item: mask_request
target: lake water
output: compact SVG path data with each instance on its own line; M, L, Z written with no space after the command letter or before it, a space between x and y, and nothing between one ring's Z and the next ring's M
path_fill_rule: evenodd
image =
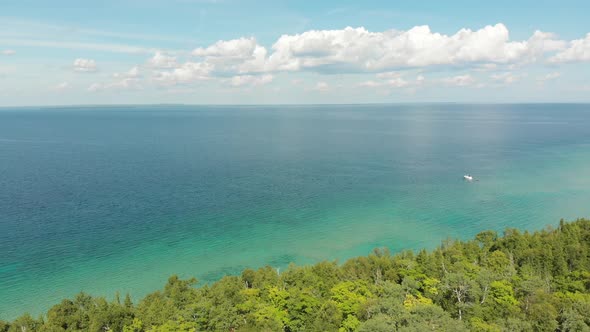
M169 275L194 276L207 283L227 274L238 274L243 268L267 265L283 268L291 262L302 264L368 254L374 247L388 246L394 251L436 246L446 237L468 238L483 230L511 227L533 230L557 224L560 218L590 217L590 105L482 105L436 104L424 105L274 106L149 106L0 109L0 318L11 319L27 310L37 315L59 300L82 291L112 297L115 292L130 293L135 300L163 286ZM465 173L473 174L477 181L467 182L462 179Z

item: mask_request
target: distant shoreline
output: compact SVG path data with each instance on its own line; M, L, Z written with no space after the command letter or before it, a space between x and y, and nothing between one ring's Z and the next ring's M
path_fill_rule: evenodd
M300 104L296 103L278 104L211 104L191 104L173 103L155 104L151 103L141 104L132 103L128 104L74 104L34 105L14 105L0 106L0 110L11 108L81 108L104 107L111 107L115 108L122 107L167 107L171 106L180 107L274 107L284 107L335 106L390 106L435 105L527 105L578 105L585 106L590 105L590 101L578 102L557 102L553 101L543 102L528 101L516 102L464 102L441 101L437 102L410 102L388 103L318 103Z

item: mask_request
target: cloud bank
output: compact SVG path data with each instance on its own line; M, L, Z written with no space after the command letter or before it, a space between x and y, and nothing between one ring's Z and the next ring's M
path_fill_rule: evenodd
M466 68L478 66L482 68L494 68L500 65L522 65L547 60L547 56L552 54L554 63L589 57L590 34L586 39L567 43L551 33L536 31L527 40L511 41L508 28L502 23L486 26L478 30L462 29L451 35L434 32L427 26L417 26L406 31L392 30L381 32L372 32L362 27L356 28L349 27L339 30L312 30L297 34L280 36L269 49L259 44L254 37L243 37L231 40L221 40L211 45L194 49L191 53L191 58L183 63L177 63L177 59L158 52L148 61L155 67L169 69L157 72L158 80L172 84L204 80L214 77L239 77L246 75L265 75L281 72L350 73L376 73L398 70L447 66ZM389 83L395 86L404 86L404 80L392 78ZM466 84L467 77L455 81L459 85ZM366 82L366 86L383 83ZM257 84L258 80L248 79L253 84ZM242 84L240 78L233 80Z
M363 27L334 30L312 30L297 34L283 34L268 48L260 44L255 37L244 37L228 40L223 40L182 53L172 54L157 50L145 63L146 74L139 78L137 66L128 73L114 74L120 81L96 85L89 90L96 91L111 88L127 88L137 86L140 80L160 86L187 85L198 82L217 80L222 84L234 87L247 87L260 86L273 82L279 73L302 72L317 74L374 74L376 79L362 82L357 86L369 88L410 89L429 84L437 84L452 87L481 86L485 85L472 75L476 72L490 72L488 79L495 84L511 84L523 77L511 72L516 68L537 63L553 65L570 62L590 61L590 33L581 39L569 41L561 40L555 34L536 30L529 38L522 40L512 40L508 29L502 22L475 30L464 28L453 34L445 34L433 31L426 25L414 27L408 30L390 30L379 32L372 32ZM77 59L74 64L75 71L91 72L96 70L95 61L87 59ZM466 71L443 78L426 80L421 74L441 70ZM403 71L415 71L416 79L403 78ZM314 87L318 91L329 90L327 83Z

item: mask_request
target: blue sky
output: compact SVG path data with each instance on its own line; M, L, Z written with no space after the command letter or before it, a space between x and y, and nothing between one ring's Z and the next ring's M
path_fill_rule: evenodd
M279 103L452 102L590 102L590 2L586 1L431 1L243 1L221 0L142 0L64 1L3 0L0 6L0 105L122 104L131 103L249 104Z

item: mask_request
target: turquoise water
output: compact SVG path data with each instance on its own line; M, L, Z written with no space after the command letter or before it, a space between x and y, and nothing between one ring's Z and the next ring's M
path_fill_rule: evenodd
M438 105L204 107L162 106L0 109L0 318L10 319L25 311L38 314L61 299L83 290L95 295L111 296L117 291L138 298L162 286L169 275L194 276L207 283L227 274L235 274L244 268L268 264L282 269L291 262L308 263L367 254L375 247L387 246L394 250L437 246L444 237L468 238L482 230L506 228L539 229L562 218L590 217L590 105ZM461 179L464 173L471 173L479 180L469 184Z

